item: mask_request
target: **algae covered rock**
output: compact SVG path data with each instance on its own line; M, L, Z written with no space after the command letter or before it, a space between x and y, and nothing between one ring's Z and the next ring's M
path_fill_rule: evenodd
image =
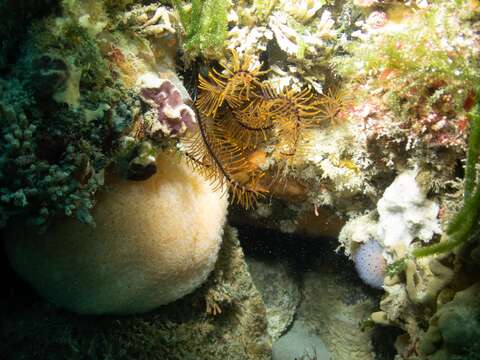
M369 315L375 308L377 299L375 294L365 287L354 275L354 270L346 264L331 256L331 259L319 259L305 275L303 283L303 299L297 313L297 322L302 320L305 330L321 339L329 353L331 359L340 360L360 359L371 360L375 358L373 345L371 340L372 334L372 329L362 329L362 322L368 319ZM318 346L319 359L327 358L321 356L323 351L321 346Z
M468 288L455 294L453 300L442 306L430 320L430 326L427 332L422 336L419 347L423 355L430 359L474 359L478 357L478 349L480 345L479 339L480 335L480 283L476 283Z
M208 182L184 163L163 153L157 160L158 173L144 182L131 182L113 178L108 184L108 189L99 195L97 205L93 212L96 227L79 223L72 219L67 219L55 225L44 234L38 234L30 228L12 226L7 232L7 251L13 268L43 296L55 304L80 313L137 313L147 311L180 298L189 293L203 283L214 266L221 240L226 213L227 199L221 193L212 191Z
M253 258L247 258L250 273L256 286L260 292L267 308L268 331L274 342L286 332L294 320L296 310L301 300L300 285L298 281L287 263L277 258L275 262L271 261L264 261Z
M0 297L0 316L3 321L0 330L0 354L6 359L86 359L184 360L189 359L216 360L220 359L239 360L267 360L271 358L271 342L267 332L266 310L259 294L252 282L235 231L227 226L214 271L202 287L182 299L147 314L124 317L78 315L61 310L39 299L27 300L18 284ZM212 294L216 295L214 300L220 313L209 315L206 311L213 301Z

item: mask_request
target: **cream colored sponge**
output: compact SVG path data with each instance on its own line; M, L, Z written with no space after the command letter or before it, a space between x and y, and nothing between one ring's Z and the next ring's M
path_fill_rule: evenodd
M136 182L116 179L109 182L106 190L98 196L98 203L93 213L96 227L81 224L72 219L57 224L41 236L26 228L16 227L7 231L7 251L13 268L36 288L39 293L55 304L80 313L102 314L107 313L119 313L123 314L144 312L183 297L203 283L214 266L220 245L227 209L227 196L212 191L208 183L177 157L161 155L157 161L158 173L146 181Z

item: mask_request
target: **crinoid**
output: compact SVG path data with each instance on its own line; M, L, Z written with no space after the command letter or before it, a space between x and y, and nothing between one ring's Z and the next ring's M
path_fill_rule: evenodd
M223 104L226 101L231 108L238 108L244 102L250 100L251 92L258 83L258 78L265 73L259 67L252 66L250 58L246 57L241 63L237 51L232 51L231 64L221 63L223 73L212 68L207 80L199 74L199 86L200 92L196 104L199 110L204 114L208 116L215 116L217 111Z
M320 96L316 103L316 105L319 111L318 118L320 121L332 123L334 124L339 122L340 120L345 114L352 101L351 97L342 90L334 89L329 88L324 94Z
M313 94L307 89L297 92L287 89L280 92L260 79L267 71L262 71L259 66L253 66L250 59L246 56L241 62L237 53L233 50L230 63L222 63L222 72L212 69L207 78L199 77L199 95L196 103L197 109L198 131L183 139L186 154L196 167L215 183L217 188L222 188L227 185L232 195L233 200L247 208L254 206L258 199L266 195L275 178L266 174L264 170L267 156L266 147L275 149L269 152L275 157L277 168L281 168L282 161L294 156L302 135L302 130L308 123L316 121L319 111L315 105Z

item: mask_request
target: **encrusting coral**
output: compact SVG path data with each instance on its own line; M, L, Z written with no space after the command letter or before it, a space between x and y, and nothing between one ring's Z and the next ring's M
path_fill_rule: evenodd
M140 182L132 182L117 178L107 179L108 188L98 194L98 202L92 213L97 226L90 226L68 219L54 225L44 234L38 235L28 227L16 227L14 223L7 230L6 247L11 264L18 273L33 285L40 294L55 304L80 313L135 313L144 312L182 297L201 285L215 265L221 241L226 214L227 198L219 192L213 192L205 179L176 157L162 153L157 160L157 167L161 170L147 180Z
M164 136L179 136L183 134L188 130L192 130L196 123L194 111L188 106L183 103L182 97L178 89L168 80L164 80L158 87L152 88L141 88L140 95L142 100L151 105L157 112L157 120L149 124L147 123L142 125L143 127L142 131L145 131L153 135L157 132L161 130Z

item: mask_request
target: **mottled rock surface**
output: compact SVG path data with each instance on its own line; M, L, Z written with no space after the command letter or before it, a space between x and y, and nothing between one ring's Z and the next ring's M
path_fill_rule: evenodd
M28 289L15 280L0 299L0 353L3 359L87 359L184 360L189 359L216 360L221 359L242 360L247 359L264 360L271 359L271 342L267 330L266 311L265 306L249 275L242 251L236 236L236 231L228 227L215 270L203 286L189 296L144 315L123 317L99 316L80 316L59 309L41 300ZM10 277L6 268L1 268L2 272Z
M273 348L273 360L285 360L300 359L305 360L309 359L328 360L332 359L330 354L327 349L325 344L319 336L307 328L304 322L300 320L295 322L287 334L274 343Z
M252 278L264 301L267 308L268 331L273 341L277 340L287 329L294 320L295 313L300 302L301 295L300 292L300 285L286 262L278 259L269 261L247 257L247 262Z
M362 324L378 306L375 293L366 288L359 280L351 267L342 267L343 261L335 263L335 256L333 255L326 259L319 259L304 276L303 299L297 314L298 319L304 321L306 329L312 334L320 337L334 360L349 360L354 359L375 360L371 338L371 329L363 329Z
M385 343L388 348L382 354L393 349L393 344L377 336L372 338L373 329L368 326L370 314L377 310L382 291L371 288L362 282L355 270L354 263L342 254L335 251L338 246L336 239L316 237L302 237L256 228L240 227L240 237L254 281L267 306L267 315L272 303L280 312L279 299L290 296L289 285L291 281L299 290L299 303L296 307L292 322L281 336L273 344L273 360L315 359L324 360L350 360L354 359L369 360L392 360L392 356L379 356L378 342ZM258 264L252 266L252 257Z

